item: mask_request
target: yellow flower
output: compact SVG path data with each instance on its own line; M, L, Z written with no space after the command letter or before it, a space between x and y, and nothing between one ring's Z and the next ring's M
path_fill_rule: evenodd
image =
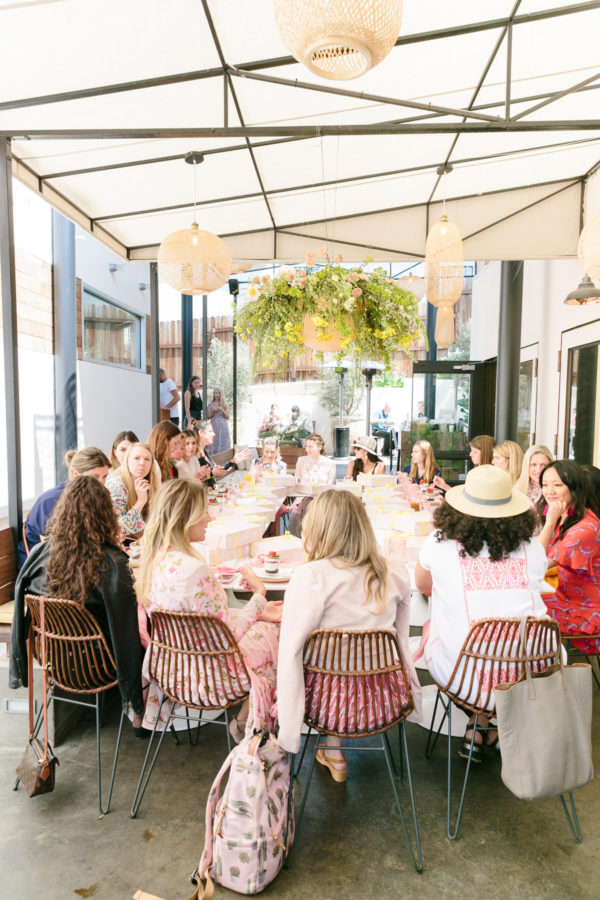
M289 332L293 327L291 323L290 322L286 322L284 326L284 330L287 332Z
M282 336L282 332L278 329L275 330L275 335L276 337L280 337Z
M258 292L256 288L252 286L250 286L247 291L249 298L253 298L257 296Z

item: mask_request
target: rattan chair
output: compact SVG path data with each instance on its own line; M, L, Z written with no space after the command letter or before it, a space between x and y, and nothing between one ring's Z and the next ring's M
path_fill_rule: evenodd
M596 633L589 634L581 632L570 634L561 632L561 639L564 644L567 651L573 650L582 654L587 662L590 666L593 678L600 689L600 681L592 661L595 659L600 666L600 657L596 654L587 653L572 646L572 641L579 639L595 639L600 640L600 634Z
M229 751L231 748L228 709L244 700L249 694L250 678L238 645L226 624L214 616L172 611L152 611L151 616L151 641L148 658L148 673L150 681L156 685L163 694L161 705L170 700L168 716L149 767L148 763L159 724L159 709L146 753L130 812L131 818L136 816L151 776L165 735L173 720L185 718L189 725L189 710L206 711L223 711L223 716L217 719L198 720L198 727L203 723L225 725ZM176 705L186 707L185 715L175 712Z
M345 750L383 752L400 818L413 866L420 874L423 865L404 721L414 708L409 682L395 636L392 632L376 630L354 631L333 630L316 630L307 639L304 650L305 695L305 722L310 728L298 766L300 771L311 729L321 734L355 739L380 736L380 746L344 746ZM416 851L412 846L402 809L394 775L396 770L387 738L387 730L400 726L401 749L403 745L415 838ZM325 746L317 736L289 860L290 866L298 839L315 763L317 751Z
M106 806L102 802L101 754L100 749L101 701L105 692L118 685L115 660L102 631L95 618L83 605L73 601L49 598L45 598L45 630L48 677L48 691L47 702L63 702L94 709L96 714L98 801L99 811L103 815L109 812L113 790L125 712L121 713ZM25 599L32 618L30 635L33 639L33 657L41 664L41 637L39 596L26 595ZM43 708L38 715L35 727L36 735L42 724ZM94 694L94 702L86 702L85 697ZM56 693L56 689L73 696L66 697ZM14 788L18 787L18 778Z
M492 619L488 618L474 622L466 638L451 676L444 687L439 684L426 746L426 757L430 759L446 718L448 723L447 835L450 840L458 838L476 734L473 727L455 827L451 826L452 736L452 703L467 712L490 719L495 717L493 690L498 683L515 683L524 673L524 661L530 661L532 673L540 673L553 664L560 641L558 625L551 619L529 618L527 624L527 653L525 657L519 653L519 619L507 618ZM572 819L562 794L561 800L575 843L582 842L573 795L569 793ZM439 701L444 711L435 734L433 729ZM495 726L489 725L487 730L495 730Z

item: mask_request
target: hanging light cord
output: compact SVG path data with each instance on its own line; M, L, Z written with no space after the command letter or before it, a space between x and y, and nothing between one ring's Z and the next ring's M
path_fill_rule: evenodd
M193 171L194 193L194 222L197 222L197 163L194 158L193 167Z

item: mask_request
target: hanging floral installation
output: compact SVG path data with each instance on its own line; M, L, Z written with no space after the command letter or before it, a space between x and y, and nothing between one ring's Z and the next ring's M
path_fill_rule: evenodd
M332 263L324 244L319 250L324 263L317 265L313 253L307 253L304 268L283 268L273 277L255 276L249 284L247 302L238 307L235 329L242 339L251 339L255 344L254 368L273 367L284 370L289 356L297 357L309 346L321 356L326 352L332 353L337 360L352 360L357 368L366 360L375 360L390 368L392 356L398 350L410 351L409 345L422 334L422 324L417 313L418 300L413 293L404 289L380 267L366 272L362 266L349 268L342 265L342 257L338 255Z

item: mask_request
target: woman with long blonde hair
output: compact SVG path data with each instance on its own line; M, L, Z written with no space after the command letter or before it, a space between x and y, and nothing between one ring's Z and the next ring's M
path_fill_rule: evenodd
M215 454L231 448L231 442L228 423L230 415L228 405L221 388L215 388L213 391L213 399L208 403L207 410L207 419L211 421L214 433L214 439L210 449L210 453Z
M230 721L230 730L236 742L241 740L247 727L274 729L271 708L275 697L276 668L281 604L266 602L266 587L249 566L241 569L242 577L252 596L242 609L228 608L225 591L206 563L203 548L198 544L204 540L209 518L206 487L181 479L162 484L152 508L141 542L141 553L136 575L136 594L149 614L153 610L172 610L212 615L223 621L231 630L239 646L250 676L250 704L245 701L236 718ZM145 727L152 728L157 719L164 729L165 719L161 714L162 697L156 686L150 685L144 721ZM202 689L194 673L189 673L187 686L192 695L197 694L199 703ZM148 676L148 654L142 672Z
M120 467L107 478L106 486L110 493L114 510L125 538L134 541L143 532L153 499L160 487L158 468L154 463L154 458L148 445L140 442L130 444Z
M435 457L432 445L427 440L420 440L414 444L411 455L411 462L405 466L404 472L408 473L410 481L416 484L432 484L435 478L441 475Z
M515 486L517 488L528 496L533 506L539 501L541 494L540 477L541 473L546 466L553 461L553 456L549 448L543 445L533 445L526 451L524 455L520 474Z
M513 485L515 485L521 473L523 461L523 451L519 444L513 441L507 440L497 444L494 448L492 458L492 465L508 473L511 478Z
M309 561L295 570L286 593L281 631L277 686L280 730L278 740L281 746L290 752L298 753L304 711L303 648L308 635L317 628L395 630L405 667L410 678L415 709L420 709L420 688L409 647L410 582L406 566L396 558L386 560L378 549L373 531L364 506L359 498L349 492L329 490L318 495L309 508L303 524L303 538ZM327 750L318 750L317 761L328 768L335 782L344 782L347 775L346 757L341 750L341 739L328 735Z

